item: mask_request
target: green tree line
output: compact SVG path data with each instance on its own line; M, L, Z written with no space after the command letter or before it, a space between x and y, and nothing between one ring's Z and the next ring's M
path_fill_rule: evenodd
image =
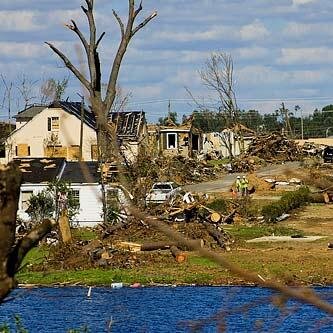
M303 138L324 137L333 135L333 105L331 104L322 108L321 110L315 109L313 114L305 116L300 114L299 107L292 111L285 109L283 110L279 109L271 113L263 114L256 110L239 110L239 120L241 124L259 133L268 133L276 131L281 132L284 130L288 136L299 139L302 135L302 127L303 129ZM193 111L193 125L205 132L209 132L220 131L226 127L221 113L215 111L205 110ZM286 123L286 116L290 124L290 129L287 128Z

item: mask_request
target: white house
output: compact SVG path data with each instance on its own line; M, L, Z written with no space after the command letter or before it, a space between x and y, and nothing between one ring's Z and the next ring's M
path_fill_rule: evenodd
M16 115L16 128L8 137L5 144L5 157L0 158L0 163L6 164L14 158L31 157L63 157L69 160L78 160L80 151L81 117L81 103L60 101L52 103L48 107L38 106L31 106ZM82 134L82 155L84 161L97 160L96 151L96 144L95 119L93 114L88 109L83 109Z
M23 177L23 181L21 186L18 210L18 217L26 217L27 213L25 212L29 206L29 200L32 194L36 194L47 188L49 182L53 180L61 180L69 182L72 194L79 204L79 212L74 219L75 224L80 227L95 226L103 221L102 215L103 211L103 207L101 197L101 186L99 182L98 166L96 162L92 161L88 162L68 162L63 158L23 158L13 160L20 167ZM108 202L116 201L120 205L120 209L126 206L126 197L122 189L115 185L108 185L107 192Z

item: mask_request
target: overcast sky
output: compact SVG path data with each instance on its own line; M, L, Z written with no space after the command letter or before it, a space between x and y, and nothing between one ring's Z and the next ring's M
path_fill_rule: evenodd
M306 114L333 102L332 84L333 72L333 0L143 0L143 10L139 21L157 9L158 16L139 32L132 41L124 60L119 79L123 89L132 94L129 109L144 110L150 122L167 113L169 99L171 103L171 109L180 115L189 113L195 108L185 88L189 88L195 97L211 104L215 101L214 95L202 86L198 73L211 53L223 51L231 54L234 61L235 89L240 109L256 109L262 112L273 112L283 102L292 110L297 103ZM73 17L84 31L86 25L85 18L80 9L83 0L1 0L0 21L0 71L9 82L25 75L31 80L41 80L51 77L61 79L69 74L61 62L43 42L51 40L77 64L80 54L75 46L78 42L76 36L63 25ZM102 69L105 79L112 62L115 47L119 37L119 30L112 13L113 8L122 15L126 14L127 0L96 0L96 18L99 32L107 31L101 46ZM82 93L82 88L72 76L67 94L71 100L78 100L76 93Z

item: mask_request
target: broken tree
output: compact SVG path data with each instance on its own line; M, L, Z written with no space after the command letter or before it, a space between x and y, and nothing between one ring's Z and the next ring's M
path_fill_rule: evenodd
M135 34L151 21L158 13L155 11L135 26L135 22L142 9L142 1L136 9L135 6L135 0L128 0L128 16L125 24L114 9L113 14L119 26L121 35L120 43L113 60L106 87L105 97L103 96L102 89L102 73L100 59L98 49L100 43L106 32L104 32L97 36L95 15L94 10L94 0L85 0L87 6L80 6L87 18L89 29L89 39L85 36L74 20L66 26L76 34L82 44L86 58L89 71L89 78L87 78L81 70L75 66L71 60L52 43L46 42L47 45L57 54L67 67L81 83L84 88L88 91L92 110L96 118L96 131L98 147L98 159L101 165L111 158L115 156L119 159L119 154L113 127L108 125L108 117L115 101L117 89L117 82L122 61L128 46ZM106 212L106 205L104 184L102 178L102 200L104 208L103 211ZM106 222L106 213L104 213L104 219Z
M16 216L18 205L21 181L21 174L17 166L11 164L7 166L0 165L0 303L16 285L15 275L28 251L33 247L49 232L55 224L55 222L47 219L37 226L21 239L17 240L15 236L16 222Z

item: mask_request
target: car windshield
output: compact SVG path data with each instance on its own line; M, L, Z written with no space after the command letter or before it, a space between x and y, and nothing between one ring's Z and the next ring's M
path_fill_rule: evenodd
M171 184L154 184L153 187L154 191L155 189L166 190L172 190L173 188Z

